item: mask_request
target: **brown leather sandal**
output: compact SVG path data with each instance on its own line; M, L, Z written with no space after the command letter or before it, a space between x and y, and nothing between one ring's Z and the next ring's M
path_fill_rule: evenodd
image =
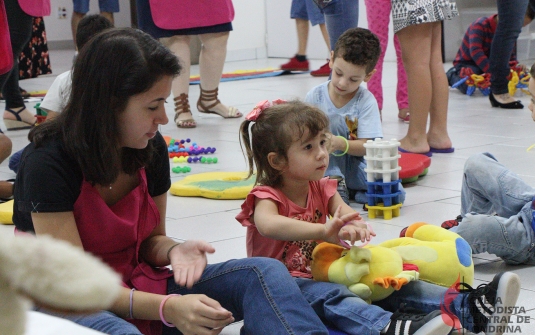
M188 94L183 93L179 96L174 98L175 110L175 115L174 120L178 128L194 128L197 126L196 122L193 118L178 120L178 116L184 113L191 113L188 98Z
M199 85L201 93L199 98L197 102L197 108L199 112L203 113L212 114L216 114L224 118L238 118L244 116L236 107L229 106L229 111L227 117L215 111L211 110L214 107L221 103L218 97L218 88L211 90L205 90ZM206 101L216 101L208 106L206 106L203 102Z

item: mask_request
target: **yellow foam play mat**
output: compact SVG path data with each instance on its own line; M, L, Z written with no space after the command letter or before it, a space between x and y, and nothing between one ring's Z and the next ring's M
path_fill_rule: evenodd
M13 224L12 218L13 214L13 206L14 202L15 201L11 200L4 203L0 204L0 224Z
M198 197L203 197L213 199L245 199L247 195L253 187L255 180L255 175L248 179L244 179L248 176L248 172L206 172L187 176L183 179L172 184L170 189L170 193L175 196Z

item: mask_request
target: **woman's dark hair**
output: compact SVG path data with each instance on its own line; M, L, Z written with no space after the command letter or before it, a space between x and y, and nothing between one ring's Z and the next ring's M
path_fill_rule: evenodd
M130 174L147 165L152 156L153 147L151 140L145 149L120 148L117 116L124 111L131 97L148 91L153 85L166 76L177 76L181 69L178 59L171 51L147 34L139 30L130 28L106 30L92 38L79 54L74 65L71 92L66 107L58 117L42 124L32 130L28 138L38 147L51 138L59 138L67 153L77 161L86 180L94 184L108 185L113 182L121 171Z

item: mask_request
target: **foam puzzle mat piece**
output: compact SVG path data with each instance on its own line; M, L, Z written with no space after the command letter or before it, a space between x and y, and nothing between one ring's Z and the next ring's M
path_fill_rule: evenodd
M4 224L6 225L10 224L13 224L12 218L13 214L13 206L14 202L15 201L11 200L4 203L0 204L0 224Z
M253 187L255 180L255 175L248 179L244 179L248 176L248 172L206 172L187 176L183 179L173 183L170 189L170 193L175 196L202 197L213 199L224 199L228 200L235 199L245 199Z

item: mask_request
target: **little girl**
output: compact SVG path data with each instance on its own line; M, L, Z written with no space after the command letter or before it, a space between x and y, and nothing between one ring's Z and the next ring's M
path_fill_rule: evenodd
M367 226L358 213L344 203L337 191L337 181L323 177L329 162L329 120L321 110L301 102L277 100L273 102L265 101L258 104L241 125L241 141L248 159L250 177L256 166L256 185L247 197L236 219L247 228L247 252L249 257L261 256L275 258L284 263L314 310L323 320L350 334L447 334L451 329L440 316L439 301L427 313L412 314L405 311L389 312L375 305L369 305L342 285L312 280L310 267L312 250L321 241L344 245L344 240L368 242L375 235Z

